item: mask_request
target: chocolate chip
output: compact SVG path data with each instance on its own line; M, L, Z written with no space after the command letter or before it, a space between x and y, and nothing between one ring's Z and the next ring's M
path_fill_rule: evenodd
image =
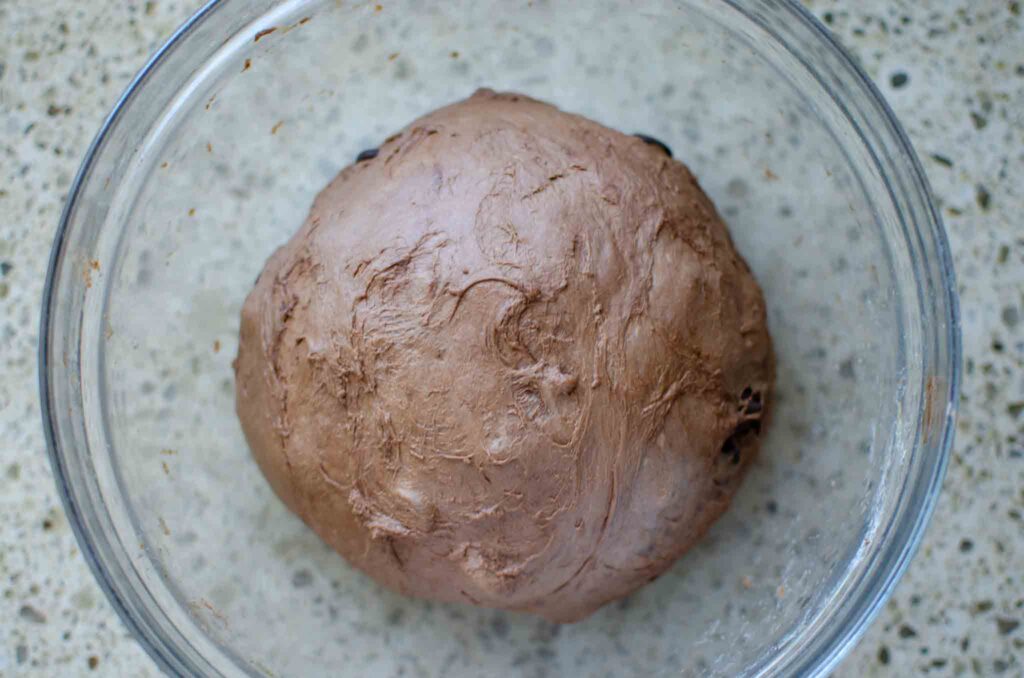
M379 153L379 149L375 148L371 149L364 150L357 155L356 162L362 162L367 160L371 160L377 157Z
M732 433L723 444L721 451L722 455L730 455L733 464L739 464L741 450L739 441L750 432L757 436L761 431L761 421L759 416L763 409L762 394L748 386L742 391L737 411L750 418L743 419L736 426Z
M736 438L735 434L726 439L721 449L721 454L731 457L732 464L738 464L740 456L740 449L736 442Z
M734 437L738 438L750 432L757 434L759 434L761 430L761 423L759 419L746 419L737 424L733 434Z
M666 144L659 140L650 136L639 133L633 135L650 145L653 145L658 147L666 153L670 158L673 157L672 151Z

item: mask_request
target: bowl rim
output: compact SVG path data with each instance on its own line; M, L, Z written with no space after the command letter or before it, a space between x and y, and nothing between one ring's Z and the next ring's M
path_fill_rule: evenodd
M919 426L909 465L927 449L920 435L933 408L941 402L944 406L938 441L932 445L933 455L925 460L919 476L908 480L921 502L907 525L897 526L903 534L903 542L890 542L890 553L881 552L875 579L856 610L839 610L836 617L847 611L845 624L833 624L832 634L811 640L818 648L804 654L803 661L793 663L784 669L792 675L828 676L862 637L890 597L920 546L941 492L955 436L962 370L962 344L959 301L953 260L946 231L927 176L909 137L879 88L837 38L806 8L795 0L778 0L778 4L791 11L799 22L832 51L852 80L851 84L865 94L864 101L882 121L896 148L885 157L890 163L901 162L911 184L908 190L920 198L924 213L914 225L916 229L926 228L932 240L932 252L939 269L939 285L927 291L939 290L933 301L945 315L936 319L946 321L946 354L937 366L936 375L946 380L943 394L929 393L933 381L922 384L926 395L922 399L923 421ZM743 12L763 28L805 66L840 105L847 118L851 115L834 90L825 83L809 63L762 21ZM721 0L742 12L743 0ZM859 141L870 147L859 128ZM875 165L883 162L872 152ZM923 267L919 266L914 277L919 276Z
M730 7L761 28L813 73L817 73L791 46L746 7L766 2L789 14L796 24L836 57L855 94L862 95L862 103L884 123L883 132L894 145L894 152L885 159L899 165L910 185L904 189L919 200L924 211L912 226L927 231L938 272L933 301L945 325L945 352L941 354L937 374L944 379L944 392L933 394L934 403L945 406L940 421L932 422L939 434L918 476L907 479L920 500L917 510L903 517L904 525L895 525L903 537L882 551L873 579L853 610L839 609L834 616L846 616L844 624L832 624L831 633L812 639L810 651L804 646L787 666L781 667L794 675L825 675L832 671L865 632L891 594L918 549L938 499L954 438L962 365L960 313L953 261L946 232L924 170L909 138L876 85L826 27L796 0L707 0ZM59 424L55 416L50 374L60 369L51 356L50 332L54 319L58 271L73 213L101 148L127 106L151 74L183 38L229 0L208 0L172 33L139 70L116 101L88 148L72 183L59 220L49 258L41 304L38 355L40 407L47 451L60 499L83 556L98 583L127 629L163 672L180 674L185 662L163 643L156 643L131 610L120 584L104 569L90 539L89 530L69 482L68 460L58 443ZM839 94L820 82L848 116ZM910 457L930 451L918 440ZM871 147L863 135L857 141ZM771 669L761 665L758 674Z

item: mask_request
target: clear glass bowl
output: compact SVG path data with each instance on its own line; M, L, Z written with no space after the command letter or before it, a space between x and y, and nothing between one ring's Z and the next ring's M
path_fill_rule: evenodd
M907 565L935 503L951 442L960 362L955 286L947 244L921 168L906 138L876 90L820 25L794 3L766 0L416 2L222 0L209 4L175 34L133 82L101 130L74 183L53 252L42 315L41 378L45 425L57 482L86 558L123 619L158 663L172 673L218 675L806 675L826 672L859 636ZM732 507L703 543L661 579L577 625L555 626L527 616L405 599L378 587L334 555L277 500L251 460L233 411L233 368L240 305L269 253L298 227L318 190L343 166L415 117L483 86L522 91L628 132L645 132L666 141L695 172L720 209L765 291L779 362L777 414L761 456Z

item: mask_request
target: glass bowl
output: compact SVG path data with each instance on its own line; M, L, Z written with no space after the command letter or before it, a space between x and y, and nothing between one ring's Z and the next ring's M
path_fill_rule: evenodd
M132 83L95 139L73 186L53 250L42 315L41 390L50 454L67 513L95 576L138 641L169 673L218 675L724 675L807 675L829 671L878 611L916 548L939 490L951 441L960 363L955 285L948 248L925 178L908 141L877 91L823 28L795 3L776 0L375 2L223 0L206 5L173 36ZM731 508L703 542L661 579L578 624L559 626L521 615L407 599L378 587L330 551L277 500L251 460L234 413L233 371L240 305L268 255L300 225L315 194L344 164L426 111L466 96L479 86L521 91L628 132L644 132L667 142L694 171L717 204L765 291L778 358L777 414L760 456Z

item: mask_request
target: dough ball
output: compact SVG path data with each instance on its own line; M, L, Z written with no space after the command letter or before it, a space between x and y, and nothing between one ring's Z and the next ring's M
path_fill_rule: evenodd
M388 588L419 597L536 613L553 621L576 621L660 575L692 545L724 510L757 448L774 376L762 294L711 202L686 167L650 144L524 96L481 90L470 98L427 115L383 143L377 156L346 167L318 196L302 229L271 257L243 307L237 370L237 410L254 457L282 501L352 564Z

